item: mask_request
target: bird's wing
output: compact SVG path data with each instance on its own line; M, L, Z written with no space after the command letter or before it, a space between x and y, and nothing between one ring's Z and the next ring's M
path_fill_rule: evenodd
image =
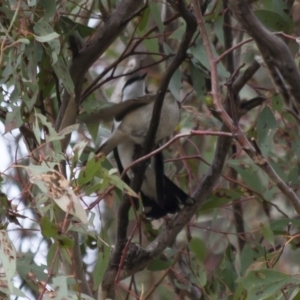
M120 103L107 103L101 107L98 111L91 113L84 112L79 115L78 119L82 122L90 124L97 122L100 120L108 121L114 118L118 121L121 121L125 115L134 110L140 107L148 104L154 101L155 97L144 96L146 97L139 97L141 98L130 99Z
M147 95L142 97L141 97L124 101L124 105L121 110L120 108L118 111L115 115L115 120L117 121L121 121L124 117L125 116L131 112L132 112L137 109L150 103L154 102L155 98L155 95Z
M103 153L106 156L115 148L120 144L127 140L128 138L127 134L117 128L112 132L112 133L108 139L104 142L96 152L95 154Z

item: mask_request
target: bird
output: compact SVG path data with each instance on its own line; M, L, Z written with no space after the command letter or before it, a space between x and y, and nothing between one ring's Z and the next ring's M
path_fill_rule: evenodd
M159 152L152 157L148 163L144 176L140 192L145 216L150 219L158 219L163 217L170 213L173 214L179 211L181 206L194 204L194 200L182 190L164 174L163 153ZM107 154L113 151L119 172L122 173L133 161L137 159L140 152L148 130L152 114L153 107L153 103L150 103L125 114L122 118L118 118L114 122L114 127L111 135L105 143L101 146L97 152ZM179 105L169 92L164 102L160 119L160 123L155 137L154 148L158 147L160 141L172 134L179 121L180 113L180 103ZM122 90L121 101L124 102L134 98L138 98L149 95L145 80L146 74L132 76L126 81ZM123 180L129 185L133 177L133 173L130 169Z
M144 143L152 116L153 107L156 94L146 94L145 75L141 75L129 79L123 86L121 101L123 102L135 97L140 98L147 97L153 98L153 102L147 104L137 108L125 112L115 117L116 122L115 122L113 131L109 138L104 142L96 152L96 154L103 153L106 157L116 147L122 143L130 140L136 144L141 145ZM167 92L163 104L161 112L159 125L155 137L155 144L158 144L162 140L172 134L179 121L180 115L180 103L176 101L170 92Z

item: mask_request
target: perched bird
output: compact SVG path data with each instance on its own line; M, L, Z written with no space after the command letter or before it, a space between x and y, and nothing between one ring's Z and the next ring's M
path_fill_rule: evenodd
M185 193L164 174L163 153L159 153L152 157L146 169L141 190L141 196L144 208L145 216L156 219L164 216L169 213L174 213L179 211L181 205L191 205L195 201ZM137 156L145 139L152 115L153 103L150 103L125 114L123 118L118 122L115 121L112 134L104 144L100 148L96 153L103 152L106 156L110 151L114 150L114 155L120 172L123 172L124 168L128 167L134 160L138 158ZM179 121L180 106L169 92L164 102L155 141L155 149L159 142L173 133L175 127ZM148 93L145 81L145 75L131 77L125 84L123 88L121 101L123 102L133 98L144 96ZM125 179L128 185L133 176L131 169Z
M105 155L109 154L116 147L122 143L127 141L131 141L139 145L143 145L148 130L152 115L154 103L156 96L156 94L146 95L145 76L137 76L128 80L124 86L122 96L122 101L130 100L132 96L137 97L145 96L153 98L153 102L150 103L124 113L116 117L116 121L121 121L115 125L112 133L108 139L103 143L97 151L96 154L101 152ZM171 93L167 93L165 97L161 112L159 125L156 133L155 140L156 145L162 140L172 134L179 121L180 113L180 105L174 98Z

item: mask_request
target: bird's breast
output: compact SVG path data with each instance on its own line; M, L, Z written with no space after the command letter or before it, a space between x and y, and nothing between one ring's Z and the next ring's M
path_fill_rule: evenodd
M119 128L123 131L127 133L135 143L139 144L143 144L148 131L152 115L154 103L149 104L139 108L132 112L126 115L121 124ZM172 99L166 98L161 111L160 120L155 140L157 143L163 139L171 135L179 121L180 113L180 109L178 104Z

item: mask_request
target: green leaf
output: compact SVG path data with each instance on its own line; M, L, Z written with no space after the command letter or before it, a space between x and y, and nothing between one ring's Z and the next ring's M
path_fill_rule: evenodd
M169 55L174 54L174 51L173 50L167 43L163 42L163 46L165 54Z
M53 267L52 271L55 275L56 274L58 273L59 263L60 265L60 260L59 260L57 255L55 258L55 255L56 251L60 251L58 249L58 245L57 243L53 243L49 248L49 250L47 256L47 262L48 270L51 266Z
M55 141L53 144L54 152L57 153L61 153L61 143L56 141L63 139L62 138L64 137L59 136L56 132L52 125L47 119L45 116L39 113L35 113L34 116L35 114L36 119L38 118L42 124L42 125L46 126L48 130L48 134L46 136L46 142ZM36 138L39 142L40 144L40 131L38 122L39 121L35 120L34 127L34 133Z
M273 0L274 11L279 14L286 23L288 23L289 27L287 30L287 33L293 33L295 24L293 19L289 13L289 9L287 3L283 0Z
M36 6L37 2L36 1L38 0L28 0L27 3L28 3L28 7L31 7Z
M182 23L169 37L169 39L177 39L175 40L181 41L182 37L185 32L186 28L186 23Z
M205 50L203 46L203 42L200 40L199 40L191 47L190 48L189 52L198 60L198 64L201 65L202 65L208 70L210 70L210 66L209 61L206 54ZM230 76L229 72L227 72L223 64L220 62L217 66L217 68L219 76L226 78L227 78ZM218 56L216 51L214 45L211 44L213 54L216 59Z
M207 276L206 269L204 265L200 264L200 269L198 270L197 277L202 287L204 287L207 283Z
M223 257L223 259L221 265L220 280L225 284L228 289L232 291L235 290L237 275L234 265L235 261L235 253L233 253L232 245L228 245L228 246Z
M216 192L210 196L208 200L202 205L200 210L203 212L207 210L215 209L216 208L221 207L230 202L238 199L241 197L241 193L235 191L224 189L218 189L217 192Z
M190 283L192 283L198 286L200 282L200 286L203 287L206 285L208 280L206 272L206 268L203 263L202 263L198 261L192 260L191 267L192 272L189 275L190 279Z
M52 33L42 36L36 36L35 34L35 39L40 42L44 42L42 43L50 41L60 36L58 35L60 34L55 33L57 32L52 32Z
M256 10L254 13L255 15L265 27L271 31L282 31L286 33L290 33L290 24L279 14L275 12L267 10Z
M79 126L79 124L73 124L75 125L71 125L67 127L66 127L59 132L59 133L48 138L47 136L46 141L48 142L54 141L58 140L61 140L67 135L72 133L73 132L78 130Z
M54 33L52 26L44 20L42 19L41 19L37 22L36 22L33 29L34 29L34 33L35 33L40 36L43 36Z
M82 104L82 106L84 110L78 117L80 121L89 124L97 124L99 127L99 118L97 121L97 113L99 113L99 111L104 110L107 108L112 107L116 104L112 102L104 102L100 101L96 98L94 94L91 94ZM114 119L112 115L111 120Z
M145 47L147 50L147 51L155 53L159 53L159 48L158 39L155 37L150 37L146 39L143 39L143 43ZM158 58L154 55L151 56L155 59L157 59Z
M74 84L71 77L67 66L66 65L62 56L59 56L57 61L52 66L54 71L59 79L62 81L63 85L69 94L74 95Z
M171 267L174 261L173 259L164 260L160 259L154 259L147 268L147 270L152 271L160 271L165 270L170 267Z
M300 290L293 298L292 300L300 300Z
M43 19L46 21L54 16L56 12L56 3L55 1L43 0L39 0L39 2L44 8L44 15Z
M180 96L181 82L181 73L179 69L179 67L174 73L169 83L169 87L171 92L175 98L175 99L180 100Z
M300 140L297 135L293 140L292 143L292 150L295 155L297 155L298 159L300 159Z
M104 274L109 263L111 249L108 245L110 244L109 238L107 234L107 230L108 230L111 224L110 221L106 226L101 228L99 243L100 241L100 247L97 262L92 274L93 278L94 286L94 290L96 290L99 286L102 281Z
M275 118L273 114L273 113L268 106L265 106L263 110L260 113L257 120L257 141L260 148L264 156L265 155L266 156L272 148L274 134L277 127L276 119Z
M77 156L77 158L76 163L81 156L84 150L88 143L87 141L81 141L77 143L73 146L72 150L75 155L73 156Z
M84 194L88 196L95 192L98 192L105 189L106 187L107 189L108 183L106 182L102 181L99 183L97 183L91 186L85 187L83 187Z
M299 181L298 177L299 177L298 171L298 167L294 166L296 167L290 169L290 173L289 171L287 182L288 180L289 185L297 185Z
M245 273L250 266L252 264L255 262L264 255L263 249L259 246L255 247L257 248L253 248L248 244L246 244L243 249L241 255L240 262L241 260L241 274L245 274Z
M56 63L58 54L60 53L60 43L58 39L57 38L59 35L55 32L53 30L52 26L42 19L40 19L34 26L34 32L36 33L35 38L36 40L40 39L41 41L39 42L47 42L47 43L50 47L47 52L52 55L49 55L55 58L54 59L52 62L53 64ZM52 53L50 49L54 52ZM55 53L55 57L53 56Z
M213 21L218 18L219 15L222 15L223 3L222 1L217 1L215 5L213 10L208 14L207 13L204 17L205 21L205 23L207 23L206 21Z
M45 116L39 113L35 113L35 117L39 119L42 124L43 125L47 127L48 131L48 135L50 138L57 135L57 134L55 130L52 125Z
M197 97L201 99L204 95L206 91L205 75L204 72L202 72L200 68L197 67L196 63L193 62L196 60L192 59L192 64L190 64L191 72L191 77L194 90L196 91Z
M281 95L280 94L276 94L272 96L272 108L277 111L280 112L281 112L284 106L284 103Z
M21 107L14 107L13 111L9 112L6 114L5 125L5 133L9 132L16 128L19 128L23 123L21 111Z
M13 292L13 288L12 279L15 274L16 268L16 252L14 247L7 234L6 230L0 230L0 259L4 273L6 283L10 292Z
M42 235L46 238L52 238L57 239L59 236L58 231L60 230L55 223L50 221L48 217L42 217L40 222L41 232L42 230Z
M201 239L193 237L189 244L191 248L191 251L196 255L197 259L201 262L203 262L205 258L207 253L207 249L205 244Z
M52 198L59 207L64 211L69 214L76 216L81 222L85 224L88 223L88 219L86 211L84 209L81 204L79 197L75 194L73 190L69 189L67 189L64 194L57 198L52 197Z
M139 22L137 29L138 33L142 35L147 28L147 25L149 21L150 10L149 6L143 11L142 16L142 17Z
M95 29L80 23L74 22L73 20L66 16L61 16L59 20L65 24L64 28L67 28L68 31L67 36L69 36L72 34L79 38L83 39L81 38L90 37L95 31ZM79 37L76 33L77 30L79 34Z
M214 23L214 34L215 34L217 39L220 44L224 45L224 14L221 13L215 18Z
M185 283L181 283L177 278L175 278L174 283L177 289L185 291L191 288L191 283L189 282Z
M238 165L234 163L230 163L231 166L240 174L242 178L249 187L250 188L260 193L263 193L264 191L261 180L258 175L255 167L251 165L243 166L243 167Z
M273 10L273 0L261 0L261 3L266 10L271 11Z
M164 29L164 26L161 19L161 10L159 8L157 3L153 2L152 1L149 5L150 10L152 18L153 18L158 28L160 33L163 33Z
M78 180L78 184L80 187L87 183L91 181L98 171L100 170L102 162L104 158L104 157L99 159L94 156L90 159L88 161L84 169L79 173Z
M282 171L282 167L271 158L269 158L269 162L272 167L280 178L284 181L286 182L287 181L287 177L283 170Z
M264 299L270 296L274 296L278 293L281 293L281 289L289 285L295 285L299 283L299 279L294 276L284 274L280 272L268 269L257 270L249 271L246 276L237 280L237 282L241 283L247 291L247 300L251 300Z
M22 88L19 83L20 82L16 82L13 90L11 94L10 95L10 101L13 105L9 106L13 109L16 107L17 103L20 99L22 94Z
M38 287L37 285L33 283L32 279L27 275L29 274L33 274L35 278L41 281L45 281L47 278L47 274L43 271L48 267L42 264L38 265L34 262L34 257L32 256L34 255L29 252L18 256L17 263L17 270L18 274L22 277L33 290L38 291ZM57 261L57 265L59 263L58 259Z
M233 298L233 300L247 300L247 294L242 284L238 284L238 285L235 291Z
M290 223L295 229L296 227L299 231L300 225L300 221L295 219L283 218L281 219L275 220L270 223L270 228L273 232L276 231L280 233L280 234L288 232L287 231Z
M269 225L267 223L265 224L260 224L260 229L261 227L262 234L267 241L273 246L274 246L274 234L272 230L271 230Z
M288 10L288 6L286 2L283 0L272 0L273 8L275 12L280 13L285 13L283 14L287 15L286 11Z
M66 299L67 299L68 295L67 280L67 276L60 276L52 278L52 282L51 286L55 292L55 299L61 300Z
M38 86L35 82L34 84L30 82L24 82L24 88L25 92L22 97L23 99L23 103L25 104L29 111L33 111L32 110L36 102L39 90L38 91Z
M139 198L137 194L121 179L120 178L119 176L115 175L109 175L108 177L111 184L118 188L119 189L123 191L125 190L129 195L135 197L135 198Z
M72 248L74 243L70 244L68 245L64 244L60 244L60 255L62 258L62 260L66 262L70 265L72 265L72 261L70 255L71 255L70 251Z
M16 41L22 43L29 45L30 44L30 40L25 38L20 38Z

